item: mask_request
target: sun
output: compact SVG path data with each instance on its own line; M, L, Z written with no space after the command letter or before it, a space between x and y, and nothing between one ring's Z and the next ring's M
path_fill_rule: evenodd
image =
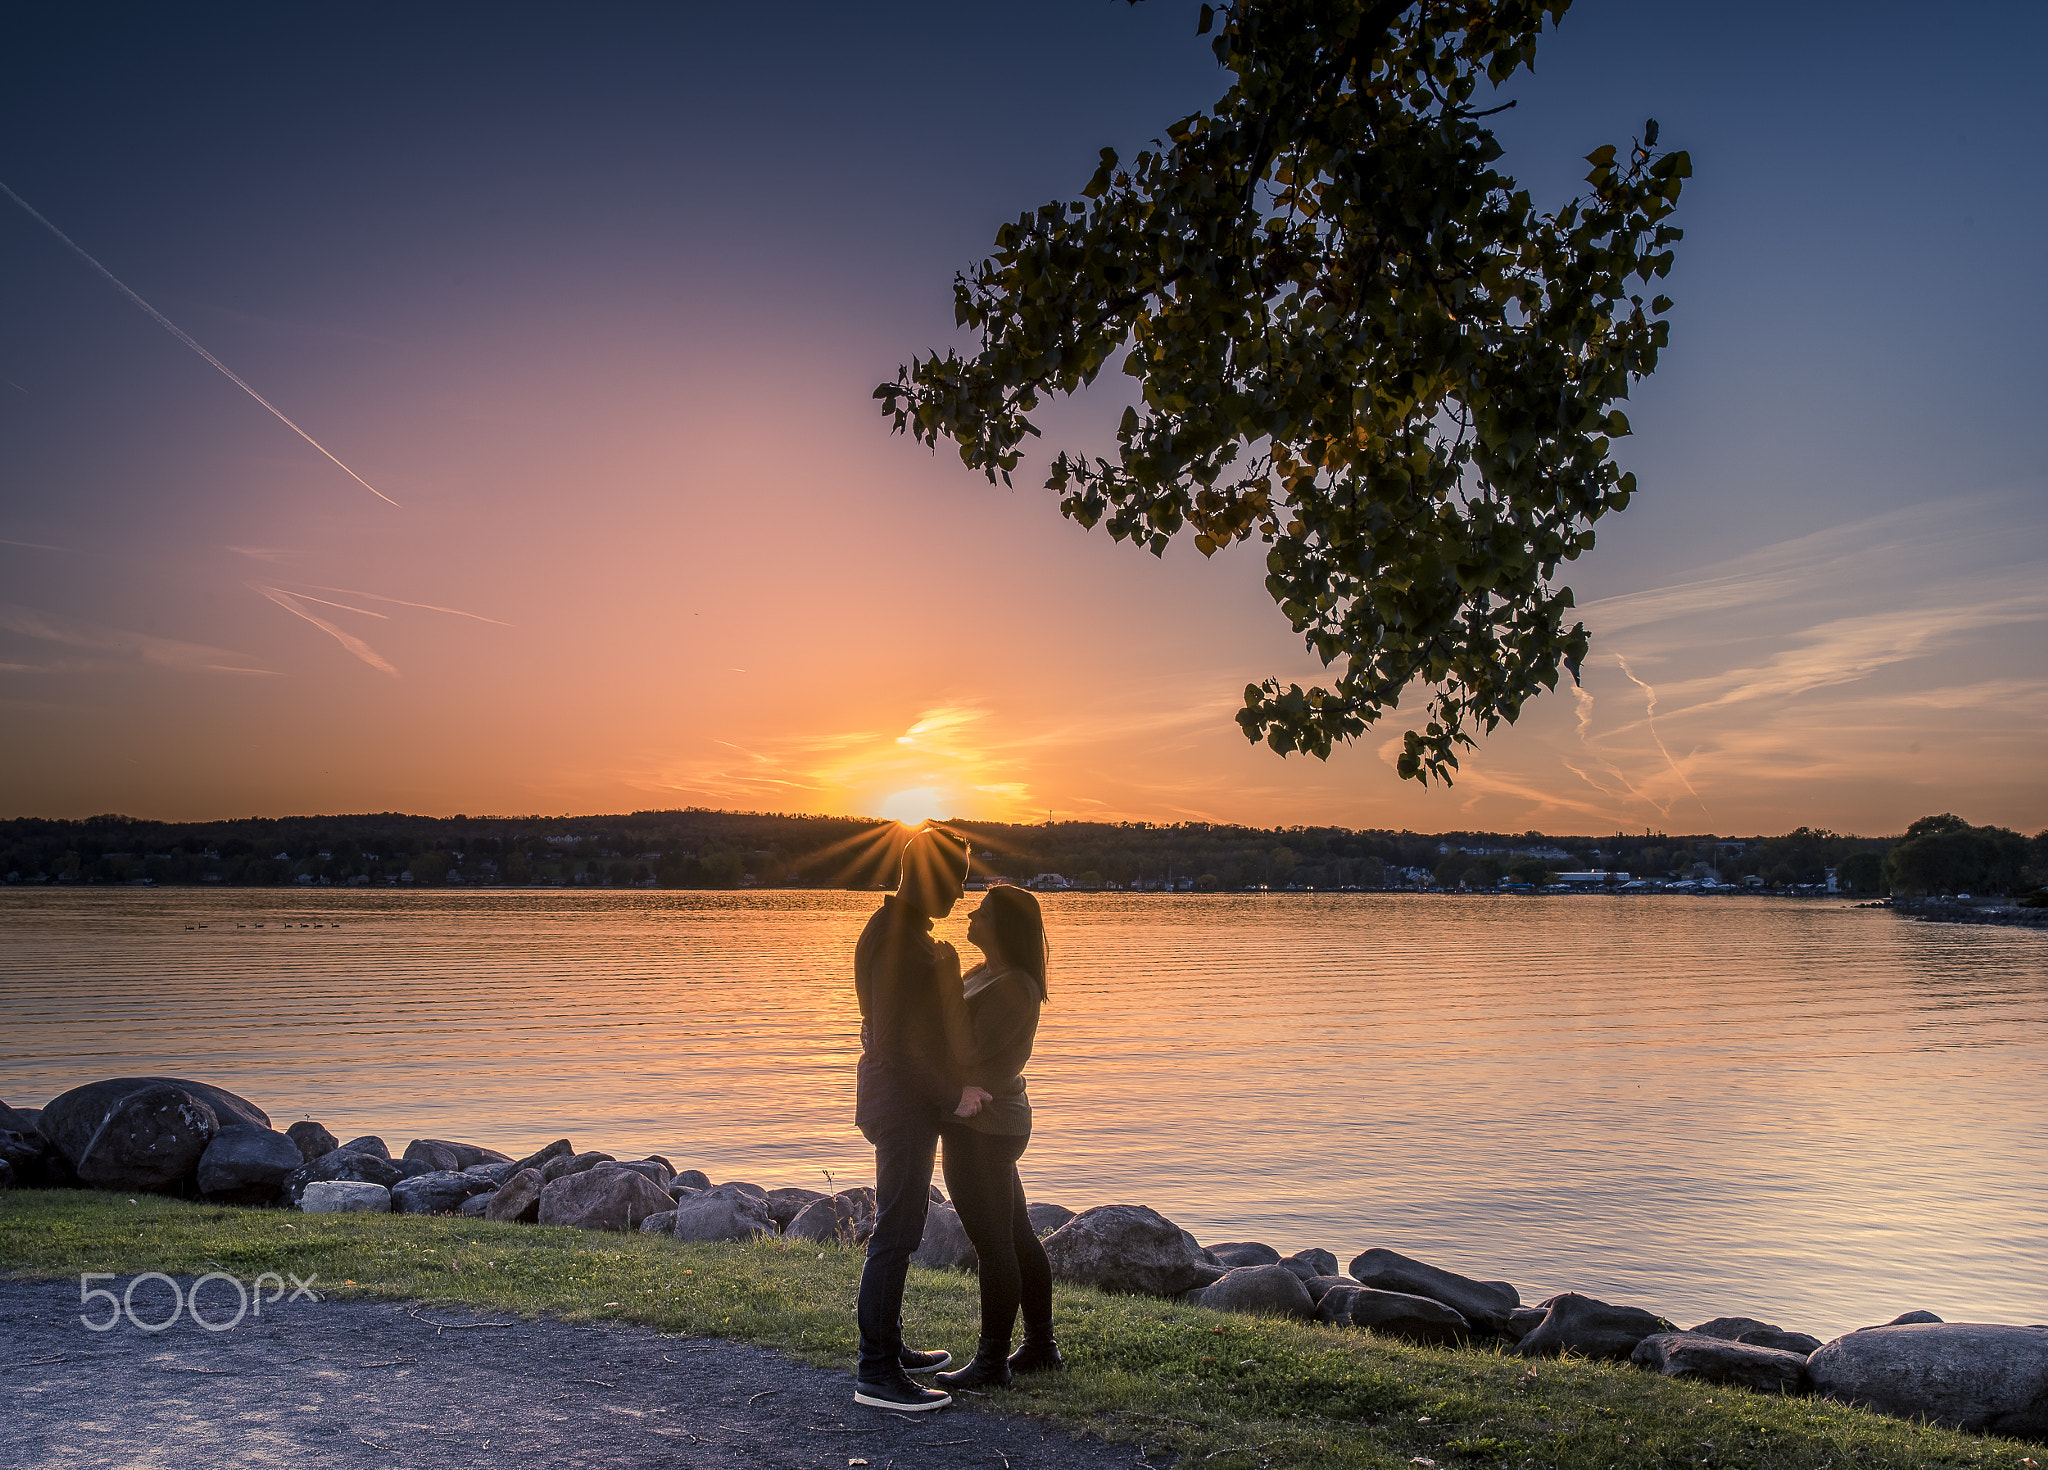
M948 792L936 787L919 787L902 790L892 794L882 803L878 814L906 826L914 827L944 815L943 805L951 799Z

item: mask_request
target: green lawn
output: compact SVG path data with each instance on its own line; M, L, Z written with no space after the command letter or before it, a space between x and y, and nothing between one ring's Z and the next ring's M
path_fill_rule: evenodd
M1770 1397L1663 1378L1624 1366L1572 1361L1528 1362L1487 1352L1416 1348L1356 1331L1214 1313L1150 1299L1060 1287L1055 1310L1069 1372L1035 1376L997 1398L1005 1408L1155 1447L1222 1470L1268 1466L1611 1467L1615 1466L1876 1467L2048 1465L2042 1447L1934 1430L1819 1401ZM84 1271L316 1275L325 1293L415 1299L485 1310L638 1323L668 1333L719 1336L773 1347L818 1365L848 1368L854 1352L852 1304L861 1259L857 1251L789 1242L715 1246L441 1217L311 1216L74 1191L0 1193L0 1262L13 1276L68 1277ZM965 1354L975 1342L975 1283L970 1276L914 1270L905 1310L910 1338Z

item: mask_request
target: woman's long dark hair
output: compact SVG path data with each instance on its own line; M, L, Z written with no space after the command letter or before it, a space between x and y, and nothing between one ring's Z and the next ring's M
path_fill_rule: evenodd
M991 916L994 940L1004 959L1031 974L1037 980L1042 1002L1048 998L1046 979L1048 950L1040 907L1034 896L1025 889L1009 885L990 888L983 901Z

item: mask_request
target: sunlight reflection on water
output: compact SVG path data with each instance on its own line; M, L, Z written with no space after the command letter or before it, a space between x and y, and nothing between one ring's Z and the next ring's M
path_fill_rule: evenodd
M1053 992L1031 1078L1040 1124L1023 1168L1035 1198L1151 1204L1206 1240L1260 1238L1283 1249L1390 1247L1519 1286L1526 1301L1566 1288L1652 1307L1679 1320L1739 1311L1824 1335L1922 1306L1953 1320L2048 1321L2048 934L1919 924L1835 904L1743 898L1048 897ZM128 891L0 892L0 1098L27 1106L92 1077L159 1072L219 1082L288 1121L315 1116L341 1136L468 1138L518 1153L560 1135L625 1156L655 1151L719 1177L824 1187L866 1178L872 1158L850 1124L857 1025L849 978L851 946L877 896L845 893ZM962 945L968 900L940 933Z

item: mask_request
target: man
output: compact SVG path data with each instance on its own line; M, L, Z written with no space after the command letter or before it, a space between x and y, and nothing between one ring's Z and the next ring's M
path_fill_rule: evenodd
M970 1115L989 1094L955 1081L947 1037L949 1007L958 1008L961 981L958 956L951 946L931 939L932 920L948 916L961 896L968 863L966 847L939 830L924 826L913 834L902 853L898 890L869 921L856 947L854 980L862 1017L862 1054L858 1074L856 1124L876 1149L876 1222L868 1247L858 1295L859 1361L856 1402L899 1412L939 1409L952 1402L950 1394L918 1385L907 1375L947 1367L950 1353L907 1351L902 1340L901 1308L910 1257L923 1237L941 1115Z

